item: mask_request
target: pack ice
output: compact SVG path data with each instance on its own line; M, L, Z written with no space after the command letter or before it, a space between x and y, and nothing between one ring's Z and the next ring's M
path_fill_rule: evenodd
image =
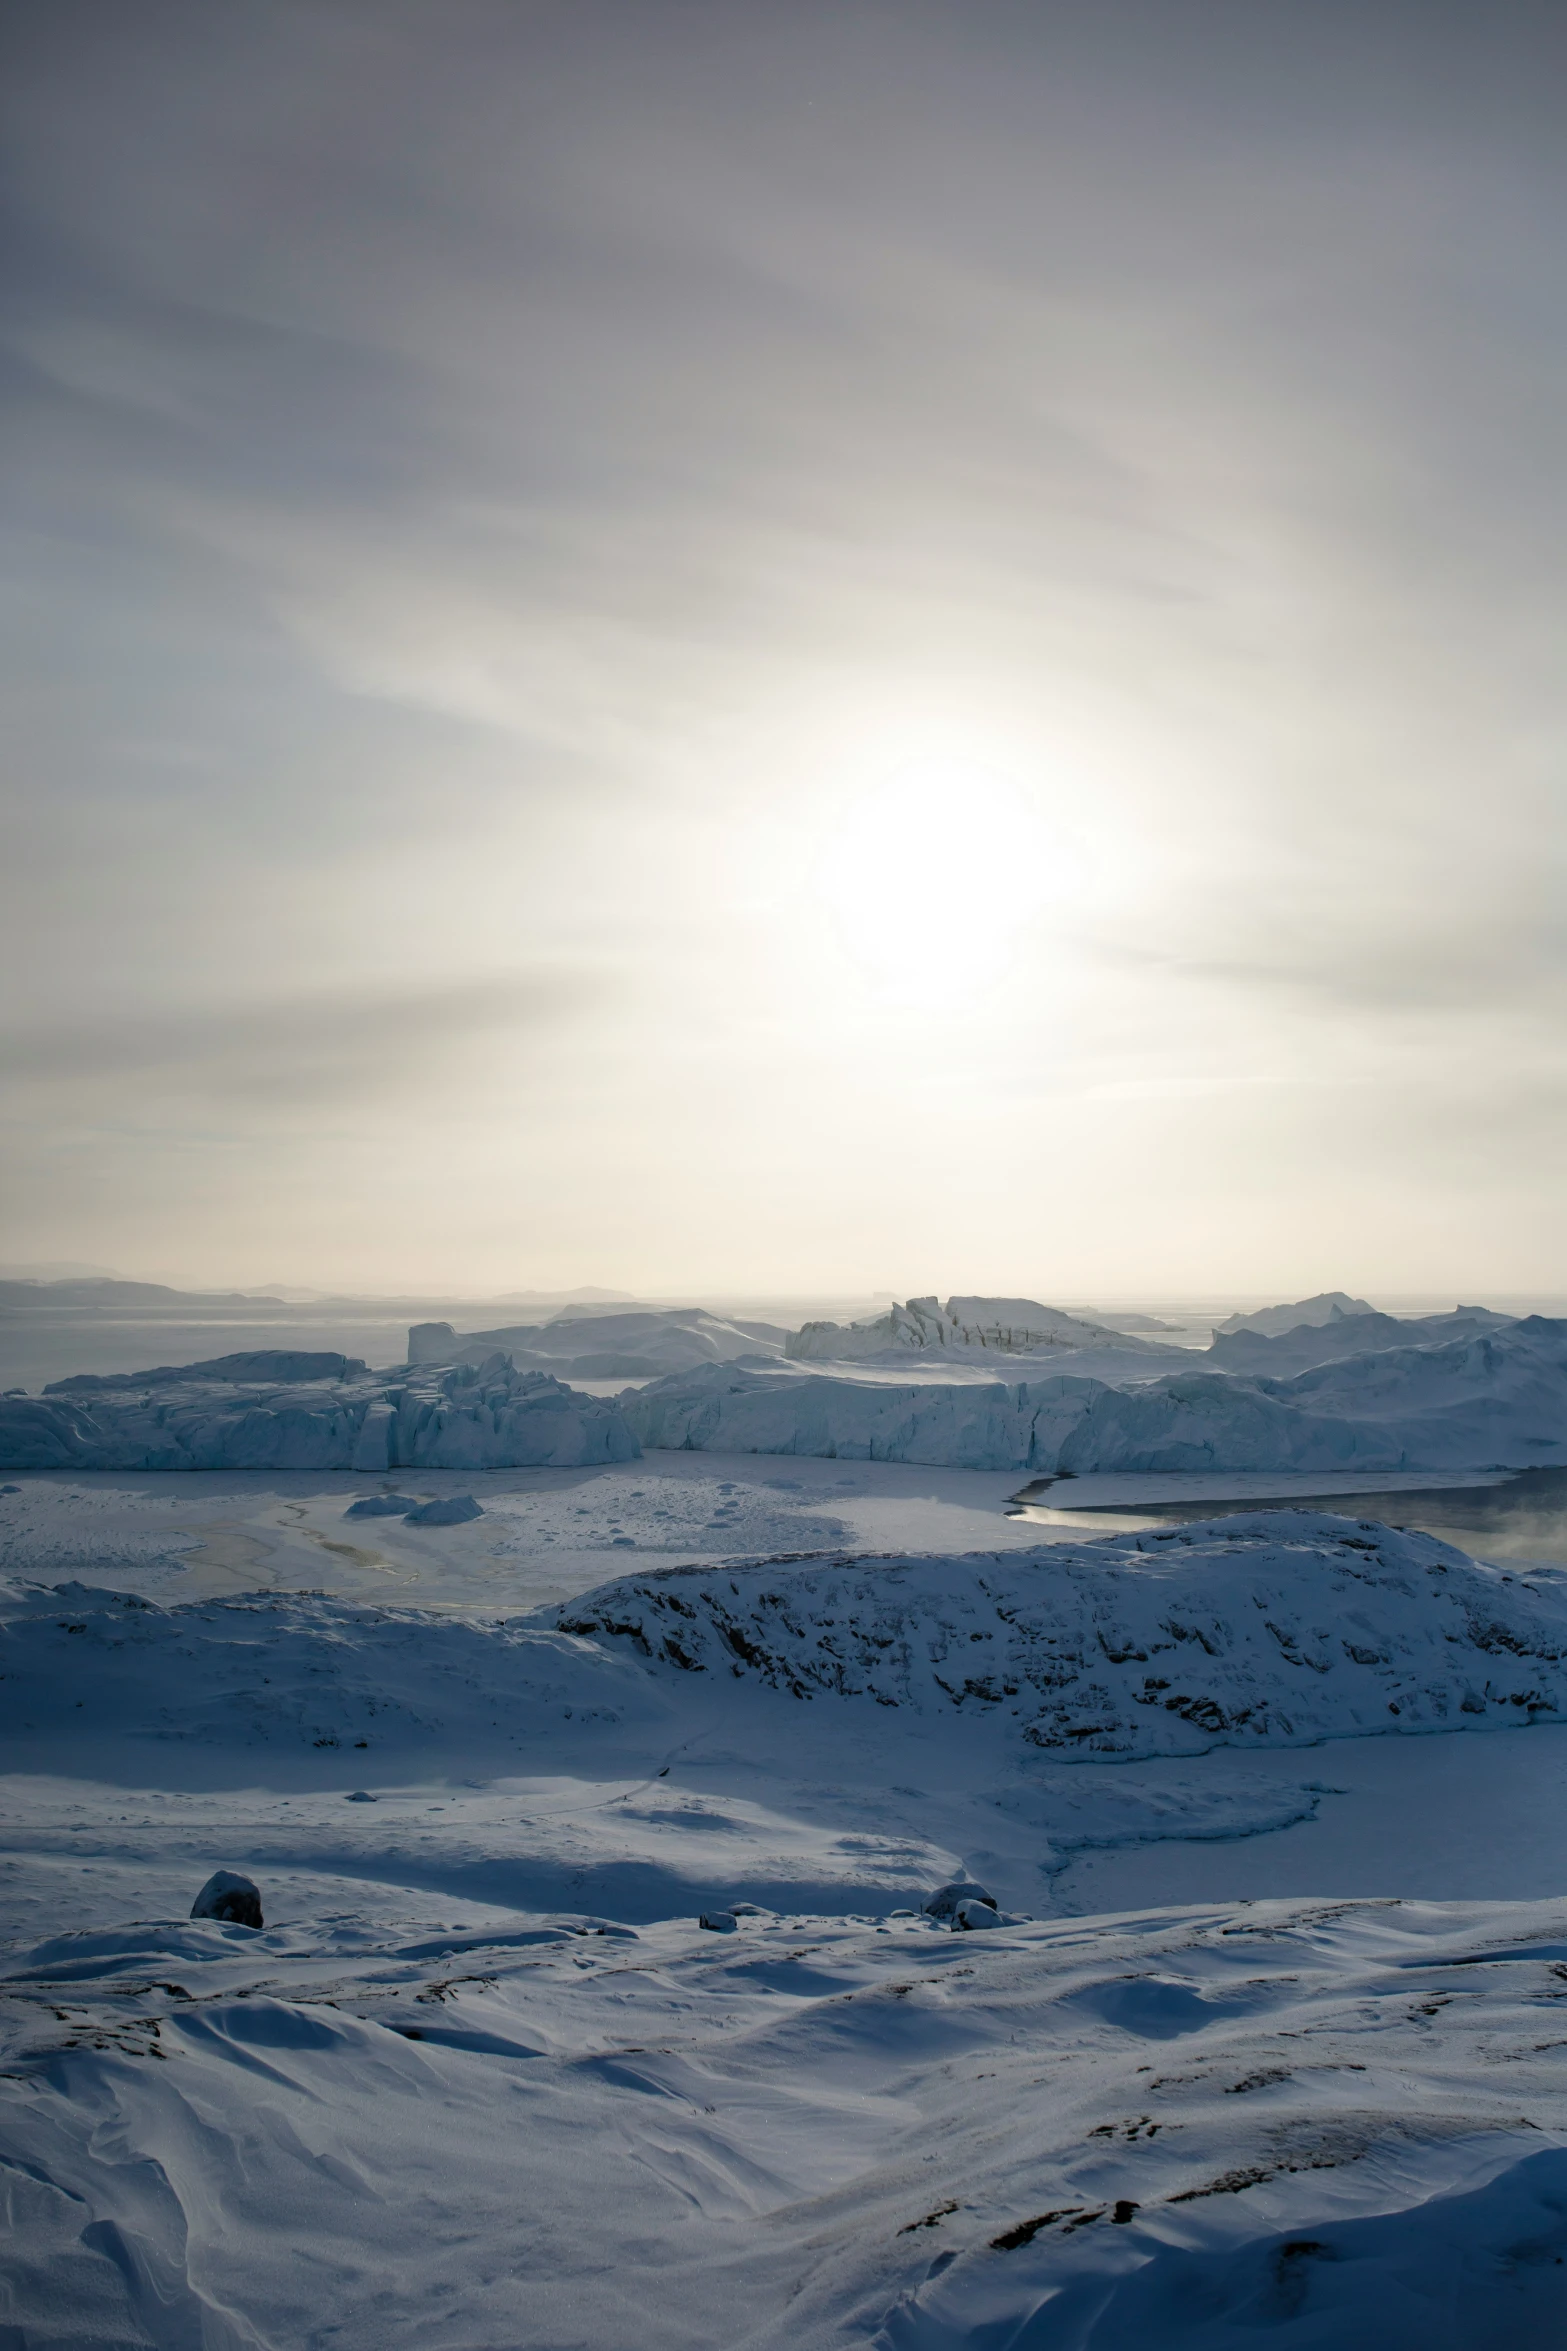
M372 1474L402 1468L476 1469L587 1466L638 1458L639 1446L617 1404L573 1390L544 1372L518 1372L502 1352L479 1363L371 1372L362 1361L337 1355L290 1356L265 1351L130 1375L81 1376L52 1384L41 1398L0 1397L0 1465L6 1468L177 1470L248 1469L340 1469Z

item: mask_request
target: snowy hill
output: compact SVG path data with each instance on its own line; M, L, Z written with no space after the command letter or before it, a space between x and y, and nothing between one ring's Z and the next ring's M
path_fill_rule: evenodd
M1036 1748L1124 1756L1193 1752L1212 1744L1291 1743L1370 1730L1567 1717L1567 1574L1523 1578L1475 1562L1431 1537L1307 1513L1274 1512L1046 1551L953 1561L843 1560L826 1567L695 1568L626 1579L564 1606L554 1619L562 1631L619 1643L683 1672L755 1677L800 1699L830 1693L938 1714L993 1715Z
M636 1458L638 1446L615 1403L573 1391L544 1373L517 1373L503 1356L454 1369L375 1373L344 1357L281 1357L267 1353L139 1374L67 1380L41 1398L0 1397L0 1468L160 1469L342 1468L374 1473L402 1467L474 1469L535 1465L574 1466ZM327 1377L318 1376L323 1362L338 1367Z

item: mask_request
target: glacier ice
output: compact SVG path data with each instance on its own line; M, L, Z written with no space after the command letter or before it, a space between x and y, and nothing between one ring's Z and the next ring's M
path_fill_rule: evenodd
M663 1379L620 1399L629 1425L645 1447L915 1462L925 1465L1060 1473L1246 1471L1329 1473L1543 1466L1567 1460L1567 1321L1533 1316L1494 1331L1342 1358L1278 1379L1202 1369L1113 1381L1070 1370L1014 1380L900 1381L846 1364L714 1365Z
M1018 1356L1064 1348L1106 1347L1137 1352L1151 1351L1154 1343L1030 1299L952 1296L943 1307L934 1296L912 1299L865 1323L841 1325L828 1321L811 1321L785 1339L784 1354L792 1361L876 1360L908 1351L991 1352Z
M0 1399L0 1466L15 1469L340 1469L376 1474L411 1468L471 1470L544 1466L588 1466L638 1458L640 1447L616 1401L579 1393L544 1372L519 1372L499 1353L482 1362L371 1372L350 1362L331 1378L277 1379L273 1354L229 1358L217 1377L209 1366L95 1383L60 1382L43 1396Z

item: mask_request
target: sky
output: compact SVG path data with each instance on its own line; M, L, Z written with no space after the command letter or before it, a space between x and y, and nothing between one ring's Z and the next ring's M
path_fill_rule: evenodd
M1567 506L1567 15L1547 6L1388 0L788 0L12 0L0 32L0 176L10 257L0 284L0 681L7 747L0 908L1 1258L92 1261L165 1281L481 1291L595 1282L654 1296L875 1289L1051 1295L1563 1292Z

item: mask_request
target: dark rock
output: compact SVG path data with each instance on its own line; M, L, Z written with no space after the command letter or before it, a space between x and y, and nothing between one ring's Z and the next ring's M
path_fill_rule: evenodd
M218 1870L210 1877L197 1896L190 1914L192 1918L210 1918L259 1930L264 1924L259 1891L253 1881L243 1875L225 1870Z

